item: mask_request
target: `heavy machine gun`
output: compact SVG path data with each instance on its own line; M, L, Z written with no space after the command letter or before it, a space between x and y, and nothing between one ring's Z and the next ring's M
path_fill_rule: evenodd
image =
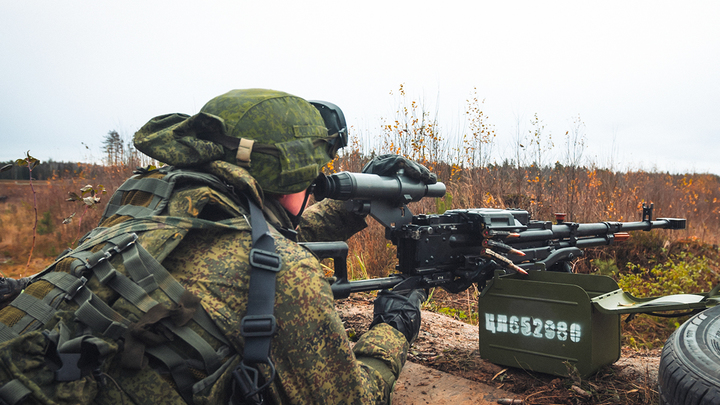
M484 359L498 364L566 376L574 369L583 377L590 375L603 366L616 362L620 355L620 315L672 311L696 312L720 303L720 287L704 294L678 294L664 297L636 298L622 291L611 277L572 273L572 261L584 255L584 248L613 244L627 239L631 231L649 231L653 229L686 229L686 220L679 218L653 218L653 204L643 204L641 221L584 223L568 222L559 214L554 222L533 220L526 210L477 208L449 210L441 214L412 214L406 204L427 197L443 197L446 187L441 183L428 185L403 175L387 176L343 172L318 179L315 185L315 199L331 198L346 201L345 206L350 211L368 214L385 226L386 238L397 246L397 273L381 278L348 281L346 262L348 246L343 242L325 242L304 244L321 258L334 257L336 281L331 286L335 298L345 298L356 292L384 289L399 291L440 287L452 293L462 292L474 284L478 286L479 354Z
M336 262L335 275L337 280L331 287L336 298L345 298L354 292L391 288L397 291L421 288L441 287L451 293L458 293L477 283L481 289L498 271L523 274L540 270L571 272L570 262L583 255L583 248L612 244L628 238L628 231L659 229L685 229L686 219L662 218L652 220L653 205L643 205L642 220L635 222L613 222L585 223L565 222L559 215L556 222L532 220L526 210L478 208L449 210L441 214L428 214L412 215L406 204L424 197L440 197L445 195L445 186L441 183L428 185L402 175L386 176L343 172L319 179L314 192L316 199L330 198L346 201L346 208L351 211L369 214L385 226L387 239L397 246L398 273L384 278L348 281L344 259ZM325 256L342 256L342 244L327 245ZM320 244L309 244L312 249L322 249Z

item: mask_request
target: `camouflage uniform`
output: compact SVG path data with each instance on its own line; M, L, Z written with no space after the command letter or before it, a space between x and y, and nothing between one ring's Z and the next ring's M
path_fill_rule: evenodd
M380 324L362 336L359 342L351 350L344 327L335 310L330 286L316 258L297 244L286 239L278 233L273 233L276 239L276 251L282 257L284 265L277 278L275 305L275 314L278 324L278 333L272 340L272 358L276 365L277 376L270 390L274 402L300 404L344 403L351 404L387 403L391 387L401 370L406 358L408 343L401 333L388 325ZM250 232L236 232L192 231L163 263L183 285L202 299L203 306L231 340L238 351L242 351L242 338L239 333L240 320L246 311L249 268ZM324 218L336 219L345 217L355 222L356 229L364 227L364 219L346 211L335 202L328 201L314 205L307 212L314 224L303 221L304 229L340 229L335 223L327 223ZM288 220L283 210L274 200L265 200L266 217ZM289 222L273 224L289 226Z
M304 190L319 173L319 168L329 160L324 148L318 146L318 137L327 132L326 128L303 121L308 114L318 114L308 103L298 104L289 95L261 90L240 91L251 96L251 103L233 91L210 101L193 117L175 114L156 118L137 133L135 142L139 149L165 162L195 167L216 176L260 205L268 222L276 228L292 228L292 223L285 210L273 198L265 198L264 193L288 194ZM274 232L277 253L282 257L283 267L277 276L275 304L278 332L272 341L272 358L278 373L269 390L274 403L388 403L391 389L403 366L409 345L402 333L385 324L375 326L351 349L342 323L335 311L332 292L317 259L298 245ZM240 321L246 311L249 270L250 232L223 232L211 230L190 232L163 263L186 288L201 298L203 306L229 339L238 352L242 354L243 340L239 332ZM302 217L298 228L300 241L345 240L366 226L364 217L346 211L338 201L324 201L310 207ZM233 152L205 139L205 133L223 133L236 138L248 136L263 142L252 150L275 149L272 153L253 153L251 164L239 161ZM196 208L192 189L179 194L168 207L170 216L214 216L212 206L203 213ZM281 111L286 122L295 122L288 141L288 127L269 118ZM246 207L238 207L239 215L247 215ZM279 161L281 169L273 169L274 161Z

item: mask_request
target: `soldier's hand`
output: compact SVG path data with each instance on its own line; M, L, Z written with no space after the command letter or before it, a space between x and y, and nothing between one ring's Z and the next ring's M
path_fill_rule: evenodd
M392 154L386 154L375 157L363 167L362 172L384 176L390 176L396 174L399 170L403 169L405 175L413 179L422 181L426 184L435 184L437 181L437 175L429 171L426 167L421 164L401 156Z
M380 323L386 323L393 327L402 333L410 344L414 342L419 333L421 324L421 316L420 305L428 298L424 291L419 290L412 290L406 294L401 294L387 290L381 290L378 295L374 303L374 317L370 327Z
M0 308L4 307L7 305L22 292L23 289L29 284L30 278L27 277L19 279L14 279L10 278L0 277Z

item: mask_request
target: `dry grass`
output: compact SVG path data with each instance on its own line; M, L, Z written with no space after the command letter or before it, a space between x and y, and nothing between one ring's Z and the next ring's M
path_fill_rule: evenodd
M81 204L66 201L69 192L80 193L79 189L89 184L95 187L102 184L112 193L131 173L131 169L123 167L108 167L104 171L96 172L94 177L69 178L50 180L34 181L33 186L37 203L38 221L33 249L33 228L35 224L35 210L33 206L33 192L28 181L0 180L0 197L4 196L0 205L0 272L9 277L26 276L38 272L52 262L56 256L67 248L72 247L76 240L97 225L109 195L102 196L101 203L96 207L87 209ZM74 214L69 223L63 224L64 220ZM28 262L32 248L32 261Z

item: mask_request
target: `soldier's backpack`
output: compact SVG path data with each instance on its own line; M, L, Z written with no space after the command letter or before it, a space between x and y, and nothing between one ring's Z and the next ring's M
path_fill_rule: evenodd
M142 170L123 184L109 201L99 227L84 236L77 248L63 254L50 266L33 277L29 284L0 314L0 404L50 404L129 403L153 405L192 403L196 404L239 403L246 397L258 401L258 374L253 364L264 363L272 366L268 356L274 324L270 324L274 295L274 275L281 267L262 213L249 198L250 213L226 184L210 174L165 167L154 171ZM267 297L259 307L249 305L242 333L245 338L245 352L240 356L203 309L198 298L184 289L161 264L191 229L251 230L248 213L252 222L253 245L256 251L251 257L251 283L264 284L259 290ZM189 201L192 209L182 216L158 216L171 204L184 204L170 199L175 190ZM213 202L213 220L197 218L203 205ZM243 391L231 399L229 392Z

